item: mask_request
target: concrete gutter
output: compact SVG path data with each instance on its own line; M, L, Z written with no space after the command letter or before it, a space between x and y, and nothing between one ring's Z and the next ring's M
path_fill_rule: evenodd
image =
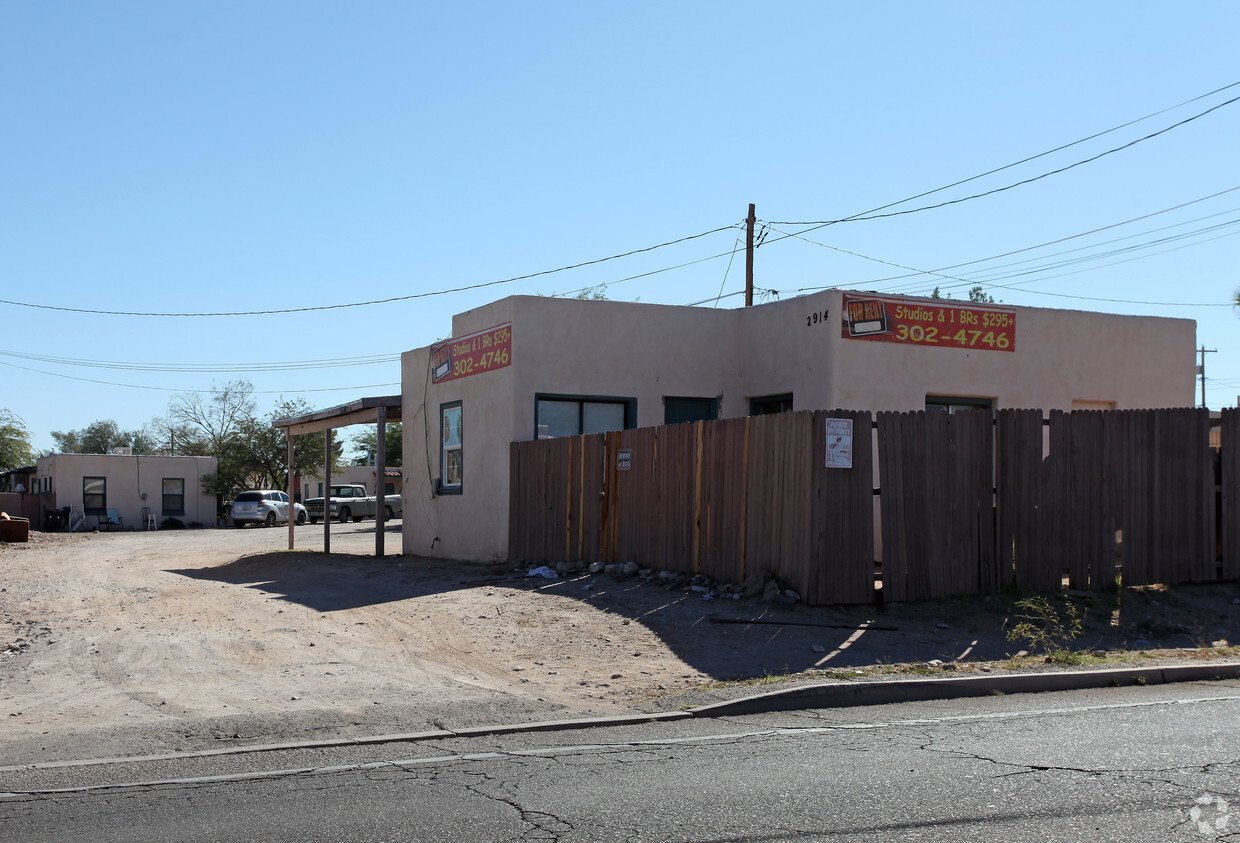
M0 772L145 762L294 750L418 742L522 733L563 731L706 718L746 715L779 711L889 704L916 701L1013 694L1234 679L1240 678L1240 662L1193 665L920 679L824 683L759 694L677 711L472 727L366 737L254 745L150 755L32 763L0 767Z
M888 704L893 703L1019 693L1030 693L1240 678L1240 663L1228 663L1021 674L819 684L766 693L702 706L691 710L694 717L717 717L791 710Z

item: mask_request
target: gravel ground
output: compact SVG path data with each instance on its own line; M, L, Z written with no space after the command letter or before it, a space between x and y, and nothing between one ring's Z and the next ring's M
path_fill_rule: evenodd
M287 529L198 530L91 534L32 534L30 544L0 544L0 745L9 764L193 750L233 745L403 733L432 729L666 710L813 681L883 681L914 674L1063 669L1034 658L1006 661L1025 645L1007 640L1012 597L964 599L879 607L782 608L758 597L734 600L604 574L542 579L504 565L453 563L396 555L374 559L374 524L332 524L332 555L322 554L322 526L297 528L295 550L287 549ZM1086 617L1074 648L1149 665L1238 655L1230 640L1240 640L1240 587L1226 585L1128 590L1120 595L1081 595L1065 599ZM400 548L399 521L386 536L389 551Z

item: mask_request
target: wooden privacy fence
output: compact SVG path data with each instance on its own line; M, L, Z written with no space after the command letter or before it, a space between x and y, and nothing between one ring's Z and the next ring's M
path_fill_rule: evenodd
M956 594L987 594L1011 587L1048 591L1064 586L1095 590L1114 586L1119 573L1125 585L1232 580L1240 573L1240 415L1224 410L1219 451L1210 447L1207 411L1175 410L1050 412L1015 410L940 413L796 412L511 444L510 557L544 561L627 562L741 583L750 575L772 573L810 604L869 603L879 582L884 600L907 601ZM852 420L852 468L827 467L826 423L830 419Z

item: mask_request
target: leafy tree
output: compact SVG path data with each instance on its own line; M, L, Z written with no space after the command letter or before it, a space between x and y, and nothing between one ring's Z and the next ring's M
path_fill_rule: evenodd
M281 401L265 418L258 417L251 384L243 379L228 383L208 394L188 393L176 395L170 403L167 418L154 420L148 428L161 444L178 453L195 453L216 457L217 471L204 477L204 487L222 500L233 498L238 491L255 488L288 488L287 443L285 432L270 425L273 420L309 413L312 408L302 399ZM294 439L294 469L307 477L321 477L323 462L323 434L302 434ZM333 436L332 471L341 469L344 441Z
M7 470L31 464L35 456L31 444L29 434L22 419L7 409L0 409L0 470Z
M584 288L578 291L572 298L580 300L585 300L600 301L609 300L607 293L608 283L603 283L598 285Z
M208 445L200 433L184 423L178 423L169 417L155 417L146 424L140 433L149 448L142 453L169 456L175 455L190 456L209 456Z
M174 424L186 428L194 435L203 439L209 455L218 457L227 450L228 443L238 435L245 420L254 418L257 406L252 397L253 387L249 381L242 379L224 384L222 388L214 389L207 395L197 392L177 394L170 402L168 408L168 420Z
M185 429L200 441L205 454L217 458L217 472L203 476L204 488L221 499L230 498L248 486L247 477L249 470L243 432L248 422L253 420L257 406L252 397L253 385L242 378L207 393L191 392L176 395L169 403L167 419L172 426Z
M248 474L246 478L250 488L288 489L288 461L286 432L271 425L273 420L306 414L313 409L302 399L279 402L266 420L250 419L243 426L239 445L242 462ZM294 469L304 477L321 477L324 458L322 433L311 433L294 436ZM332 473L340 469L343 456L344 442L334 435L332 446Z
M370 465L370 457L377 449L377 431L375 425L367 425L362 431L354 435L350 441L356 455L352 460L353 465ZM398 422L386 424L385 433L385 466L394 468L402 466L402 425Z
M117 447L130 447L138 454L147 453L149 442L140 431L125 431L113 420L99 420L80 430L53 431L51 435L56 444L56 450L61 453L105 454L110 453Z
M968 301L979 303L988 303L990 304L999 303L994 297L986 292L983 286L978 285L969 289L967 296ZM934 299L953 298L949 292L945 297L941 292L940 288L936 286L929 297Z

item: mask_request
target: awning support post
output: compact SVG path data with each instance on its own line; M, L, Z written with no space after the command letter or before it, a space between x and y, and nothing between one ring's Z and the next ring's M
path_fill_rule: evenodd
M376 436L376 511L375 515L376 533L376 547L375 554L377 558L383 558L385 554L384 549L384 538L386 522L385 466L386 407L380 405L377 409Z

